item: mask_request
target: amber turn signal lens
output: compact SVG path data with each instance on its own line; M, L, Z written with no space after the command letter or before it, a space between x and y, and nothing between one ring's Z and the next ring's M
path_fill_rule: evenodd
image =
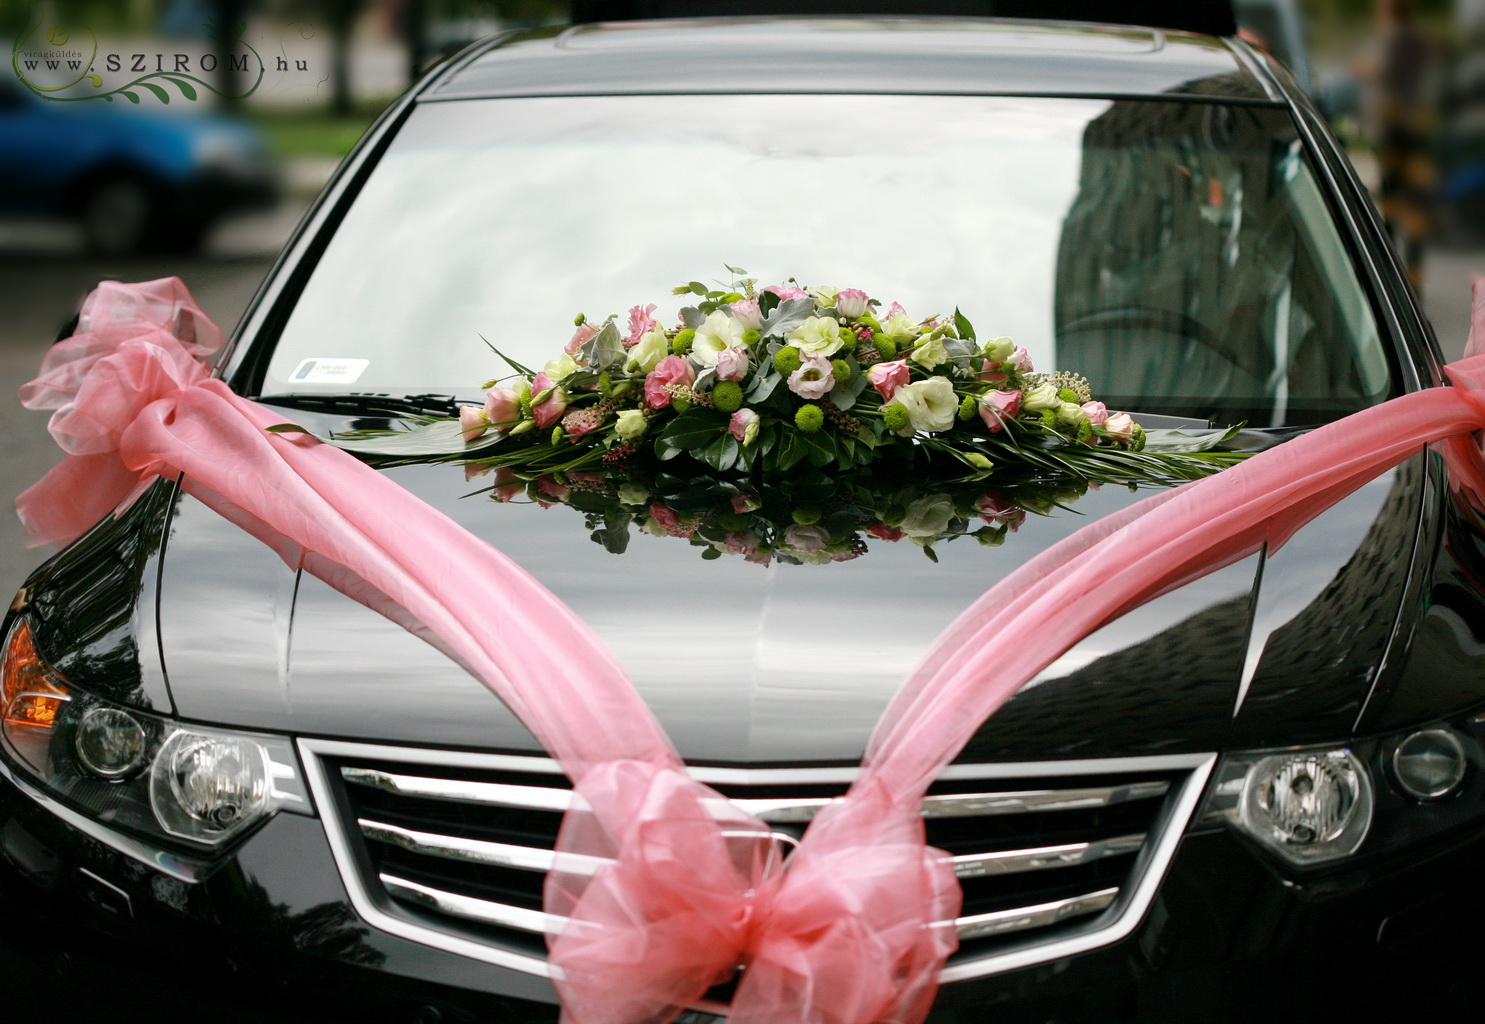
M6 640L3 662L0 667L0 701L5 724L51 729L62 702L68 699L65 686L46 666L36 651L28 621L23 618L17 620Z

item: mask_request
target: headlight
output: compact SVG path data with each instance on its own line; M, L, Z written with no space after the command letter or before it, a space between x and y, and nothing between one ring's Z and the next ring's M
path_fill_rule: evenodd
M18 616L6 637L0 705L3 709L4 751L24 774L94 821L167 845L187 844L197 849L219 847L279 810L313 814L291 742L287 738L192 726L102 700L55 674L36 652L28 620Z
M1223 819L1295 865L1318 864L1355 853L1370 830L1373 810L1373 788L1367 768L1348 748L1298 750L1227 757L1221 767L1207 813Z

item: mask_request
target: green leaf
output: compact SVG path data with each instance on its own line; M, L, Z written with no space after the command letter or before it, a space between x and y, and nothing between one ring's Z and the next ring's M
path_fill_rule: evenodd
M799 326L815 311L812 299L806 297L787 300L780 304L763 322L761 333L762 338L778 337L783 338Z
M609 320L600 331L581 346L580 350L589 366L598 370L607 369L618 365L624 359L625 351L618 329L614 321Z
M132 103L139 104L140 100L137 94L129 91L124 91L120 93Z
M682 321L686 327L695 330L699 329L703 324L705 320L705 316L695 307L684 307L679 312Z
M195 101L198 97L197 90L185 79L171 76L169 80L173 82L180 91L185 99Z
M659 432L657 440L663 440L668 446L691 452L714 440L719 433L726 430L728 417L709 409L695 409L677 416Z
M529 379L533 379L537 375L535 371L523 365L502 352L480 333L481 340L498 356L516 371Z
M138 83L148 89L159 99L162 104L168 104L170 99L169 95L163 87L147 82Z
M724 433L705 445L690 452L693 457L719 471L729 471L736 464L740 449L738 442L728 433Z
M732 266L724 263L724 268L734 275L743 276L749 273L744 269Z
M780 299L776 293L769 291L759 292L758 299L761 315L766 316L774 310L780 303Z
M824 431L806 433L801 431L795 434L796 445L813 466L820 467L828 465L836 459L834 440L830 434Z
M1235 430L1221 429L1207 430L1171 429L1150 429L1145 432L1146 442L1143 452L1152 454L1191 453L1210 451L1234 435Z
M967 339L972 341L977 340L975 334L974 329L970 321L960 311L956 306L954 314L954 322L956 330L961 338Z
M360 433L353 436L322 436L295 424L280 424L266 428L271 433L305 433L343 450L356 454L392 458L412 458L473 453L492 446L501 439L491 435L466 445L458 420L440 420L411 430L382 433Z
M691 292L699 296L707 296L708 290L706 285L697 281L690 281L688 287Z
M776 449L776 468L780 471L787 471L805 458L806 452L800 443L801 433L793 430L784 430Z

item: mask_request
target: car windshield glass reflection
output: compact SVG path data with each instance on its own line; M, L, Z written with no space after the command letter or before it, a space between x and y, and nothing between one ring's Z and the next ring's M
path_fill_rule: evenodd
M1038 366L1076 370L1121 407L1266 427L1326 421L1389 396L1388 363L1367 303L1285 112L1265 107L1186 101L907 96L645 96L482 100L424 104L413 113L360 192L289 316L259 393L451 393L475 399L481 381L509 372L485 341L535 367L559 352L578 310L598 319L644 298L672 317L670 287L704 267L742 266L765 282L790 277L898 298L915 318L963 308L986 336L1008 335L1030 350Z

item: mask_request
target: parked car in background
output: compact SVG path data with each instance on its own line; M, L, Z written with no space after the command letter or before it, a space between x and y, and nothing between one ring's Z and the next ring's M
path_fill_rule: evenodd
M80 226L90 249L104 255L121 255L149 249L184 251L194 250L223 216L272 204L278 193L272 164L261 135L243 123L218 115L191 115L115 109L106 103L47 102L7 76L0 77L0 217L37 218L72 221Z
M234 389L319 432L372 426L484 396L479 383L503 371L481 337L537 367L572 333L572 311L618 312L710 267L861 289L924 317L960 306L985 333L1011 335L1042 366L1084 373L1100 397L1155 427L1243 426L1237 443L1255 450L1440 380L1440 353L1363 189L1290 74L1240 40L1156 29L982 19L777 18L598 24L490 39L439 67L379 120L318 201L243 319L220 371ZM932 1021L1306 1021L1343 1012L1363 1020L1392 999L1466 1016L1481 1005L1471 957L1485 826L1485 522L1452 494L1443 462L1425 451L1329 509L1278 551L1254 554L1130 612L1069 650L980 730L924 804L930 843L956 856L966 901ZM130 963L154 1019L233 1004L268 1019L555 1021L540 890L570 786L518 719L452 660L281 556L167 481L37 569L5 614L0 775L0 892L14 961L65 956L115 987L24 985L12 1004L55 1018L127 1002ZM614 522L581 509L582 480L531 482L530 500L483 501L456 466L406 465L385 472L515 559L581 615L614 651L698 777L770 822L786 845L854 775L881 709L942 629L992 584L1080 527L1140 499L1122 487L1067 488L1032 515L988 514L986 542L948 541L908 511L937 484L919 480L898 521L840 562L755 564L669 526L649 493ZM723 989L683 1019L722 1020Z

